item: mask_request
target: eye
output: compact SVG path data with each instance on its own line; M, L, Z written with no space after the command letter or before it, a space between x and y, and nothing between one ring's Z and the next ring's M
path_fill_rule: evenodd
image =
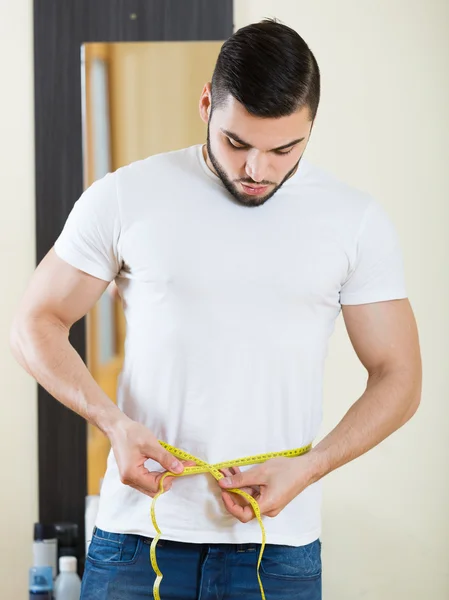
M247 147L243 145L238 145L238 143L227 137L226 139L231 147L236 150L243 150L247 149Z
M287 150L283 150L273 151L278 155L287 155L291 153L293 151L294 147L294 146Z

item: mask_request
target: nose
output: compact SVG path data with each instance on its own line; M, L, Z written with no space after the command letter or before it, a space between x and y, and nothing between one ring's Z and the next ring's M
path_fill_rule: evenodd
M245 169L247 175L255 182L260 183L264 178L266 174L267 170L267 157L260 152L254 149L248 153Z

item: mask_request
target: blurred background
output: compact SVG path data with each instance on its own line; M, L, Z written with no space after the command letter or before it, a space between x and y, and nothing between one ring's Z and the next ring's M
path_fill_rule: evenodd
M449 600L449 464L446 446L449 437L448 366L449 307L449 183L447 175L449 120L449 4L443 0L382 0L376 3L353 0L307 2L299 0L234 0L234 29L266 17L276 17L297 30L309 44L318 61L322 76L322 100L306 156L348 183L372 193L388 211L400 235L405 260L407 285L420 330L424 371L423 400L417 415L402 429L371 452L327 477L325 482L323 544L324 600L399 600ZM0 320L0 343L2 398L0 405L0 443L2 478L0 497L0 568L5 598L26 598L33 525L38 519L37 386L13 360L7 343L11 318L36 263L34 116L33 4L30 0L0 1L0 54L2 82L0 98L0 165L1 195L0 245L4 259ZM108 171L148 155L204 141L205 131L196 107L204 83L209 81L221 42L157 42L108 44L99 42L85 44L79 49L82 84L84 188ZM92 374L113 399L122 357L124 326L119 300L111 286L87 319L87 358ZM354 354L340 318L331 344L326 373L323 435L333 428L364 389L365 373ZM108 450L107 440L96 429L88 428L88 495L98 495Z

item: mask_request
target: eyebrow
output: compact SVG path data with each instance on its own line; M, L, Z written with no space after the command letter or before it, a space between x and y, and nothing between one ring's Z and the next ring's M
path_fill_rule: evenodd
M225 129L221 129L222 133L236 142L248 148L252 148L254 147L241 139L235 134ZM286 149L303 141L306 138L304 137L294 140L289 143L273 149L269 151L271 152L278 151Z

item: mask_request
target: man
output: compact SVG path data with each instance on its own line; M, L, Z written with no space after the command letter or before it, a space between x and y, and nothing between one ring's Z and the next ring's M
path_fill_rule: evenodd
M250 503L225 489L240 488L257 498L266 528L267 544L260 569L266 599L321 599L320 480L328 473L368 451L408 421L419 405L421 382L420 351L415 323L404 286L401 254L394 229L380 205L367 194L351 188L303 158L317 112L320 93L320 70L307 44L294 30L270 20L239 29L223 46L211 82L202 91L199 114L208 125L207 144L149 158L124 167L93 184L77 202L57 242L37 268L14 323L11 345L19 361L53 396L107 434L112 447L82 588L82 600L150 597L155 576L149 561L149 543L155 534L148 509L164 472L179 473L186 467L158 442L164 441L212 464L246 456L304 447L315 440L321 420L323 365L329 338L341 309L355 352L368 372L367 389L329 435L303 456L274 458L256 466L226 469L220 482L205 474L165 479L165 491L156 508L163 535L156 554L164 577L160 589L162 600L260 599L256 569L261 533ZM98 386L68 341L70 327L91 309L112 280L116 281L126 313L127 337L117 407Z

